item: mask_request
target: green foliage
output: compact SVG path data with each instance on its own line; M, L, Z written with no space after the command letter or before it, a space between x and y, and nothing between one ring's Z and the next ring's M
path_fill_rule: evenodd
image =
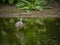
M47 3L51 1L54 1L52 0L18 0L17 7L21 9L28 10L37 10L42 11Z
M47 3L47 1L45 0L32 0L30 1L28 0L29 1L25 0L21 1L23 0L19 1L17 4L17 7L25 10L41 10L39 11L43 10L44 5L48 4Z
M14 2L14 0L8 0L9 4L13 4Z
M28 11L33 10L37 10L42 11L45 6L48 2L52 1L54 0L0 0L3 2L8 2L10 4L14 4L16 1L16 6L21 9Z
M2 0L4 2L7 0Z
M16 0L0 0L3 4L4 3L8 2L9 4L13 4Z

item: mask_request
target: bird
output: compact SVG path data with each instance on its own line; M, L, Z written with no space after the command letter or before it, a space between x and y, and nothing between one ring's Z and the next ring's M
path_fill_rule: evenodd
M22 17L21 19L20 17L20 21L16 22L15 26L21 28L23 27Z

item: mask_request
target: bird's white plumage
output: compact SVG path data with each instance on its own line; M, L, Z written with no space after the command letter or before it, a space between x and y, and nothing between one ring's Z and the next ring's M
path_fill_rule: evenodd
M22 19L21 17L20 21L16 22L15 26L21 28L23 27L23 24Z

